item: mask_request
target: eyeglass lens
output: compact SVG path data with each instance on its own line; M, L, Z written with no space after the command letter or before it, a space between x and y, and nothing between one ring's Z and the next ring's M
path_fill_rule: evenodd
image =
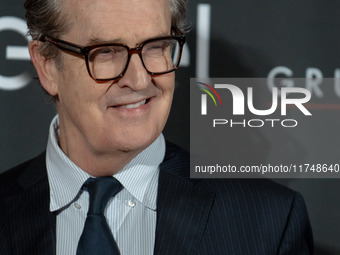
M118 76L125 70L128 59L128 51L124 46L120 46L105 46L93 49L89 54L88 59L91 75L96 79L110 79ZM155 74L167 72L174 69L178 65L179 59L179 42L174 39L163 39L149 42L144 45L143 46L141 54L145 68L150 72Z

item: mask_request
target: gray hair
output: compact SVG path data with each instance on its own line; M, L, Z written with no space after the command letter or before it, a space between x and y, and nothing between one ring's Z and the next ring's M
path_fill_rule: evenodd
M68 27L67 20L68 20L62 6L62 0L26 0L24 6L26 10L26 14L25 15L27 23L28 29L28 33L32 38L34 40L38 40L41 35L46 34L54 37L58 37L67 31ZM58 57L59 51L49 43L44 43L41 49L41 53L46 57L49 58L54 58Z
M65 11L63 11L62 0L26 0L24 6L26 10L26 17L29 36L30 34L33 40L38 40L41 35L46 34L57 38L67 31L69 27L68 18ZM172 19L172 34L183 34L187 32L189 28L186 23L186 10L187 0L169 0L170 8ZM44 43L41 49L41 53L47 58L53 59L54 58L58 58L59 52L54 46L48 43Z
M175 34L184 34L188 32L189 32L190 28L186 20L187 4L188 0L168 0L170 3L170 7L172 23L172 32Z

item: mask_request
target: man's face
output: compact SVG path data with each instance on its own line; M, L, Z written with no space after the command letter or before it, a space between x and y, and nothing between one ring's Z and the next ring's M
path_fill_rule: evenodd
M61 59L62 69L57 76L58 97L57 106L60 117L61 141L61 146L68 156L82 153L84 157L91 155L109 156L122 151L132 151L139 152L148 146L159 136L163 129L167 119L171 105L174 87L174 73L167 74L156 77L151 77L144 68L138 55L132 55L128 68L124 76L118 82L98 83L91 79L87 72L84 59L64 52ZM167 0L95 0L70 0L64 2L64 9L67 13L71 24L70 29L60 39L81 45L88 45L109 42L123 43L130 47L134 47L147 39L170 35L171 19L168 2Z

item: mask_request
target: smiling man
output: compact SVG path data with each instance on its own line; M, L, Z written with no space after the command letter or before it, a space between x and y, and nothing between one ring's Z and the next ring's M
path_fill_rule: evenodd
M170 10L168 1L125 1L121 2L109 1L84 1L80 4L76 1L63 1L62 8L68 28L65 33L54 37L76 45L100 45L96 48L88 49L85 62L83 54L75 55L77 48L73 51L68 51L71 47L62 42L55 42L50 33L42 36L44 43L51 43L65 51L60 54L60 64L56 66L54 61L41 54L42 41L34 40L30 45L30 52L41 82L46 91L51 95L57 98L56 102L59 115L60 137L60 147L69 158L83 170L94 176L113 175L120 170L139 153L147 147L159 137L165 125L170 109L174 87L174 72L161 75L151 75L146 71L161 73L175 69L170 60L169 39L147 42L151 39L161 38L173 35ZM135 49L130 52L127 48L109 43L118 43L131 48L142 46L139 56Z
M54 98L58 113L51 123L46 152L31 160L3 174L0 179L0 254L61 254L128 254L288 254L312 254L312 237L308 218L303 200L299 194L271 182L262 180L189 180L189 155L176 146L165 141L162 132L169 114L174 90L175 71L178 67L184 42L186 0L58 0L27 0L25 4L27 22L32 41L29 45L29 51L43 88Z

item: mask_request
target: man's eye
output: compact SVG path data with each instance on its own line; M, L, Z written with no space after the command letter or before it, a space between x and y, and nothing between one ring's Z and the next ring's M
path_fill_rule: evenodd
M111 49L104 49L100 51L96 54L101 54L105 55L106 54L111 54L115 52Z
M104 48L100 48L91 53L89 60L91 61L98 60L102 61L109 60L116 58L124 54L125 53L125 49L121 47L106 47Z
M158 42L152 43L148 45L146 45L146 51L152 53L152 52L159 53L166 51L169 48L170 44L168 41L160 41L162 42Z
M154 45L156 46L147 47L146 50L147 53L153 53L162 52L163 51L163 47L162 47L158 45Z

